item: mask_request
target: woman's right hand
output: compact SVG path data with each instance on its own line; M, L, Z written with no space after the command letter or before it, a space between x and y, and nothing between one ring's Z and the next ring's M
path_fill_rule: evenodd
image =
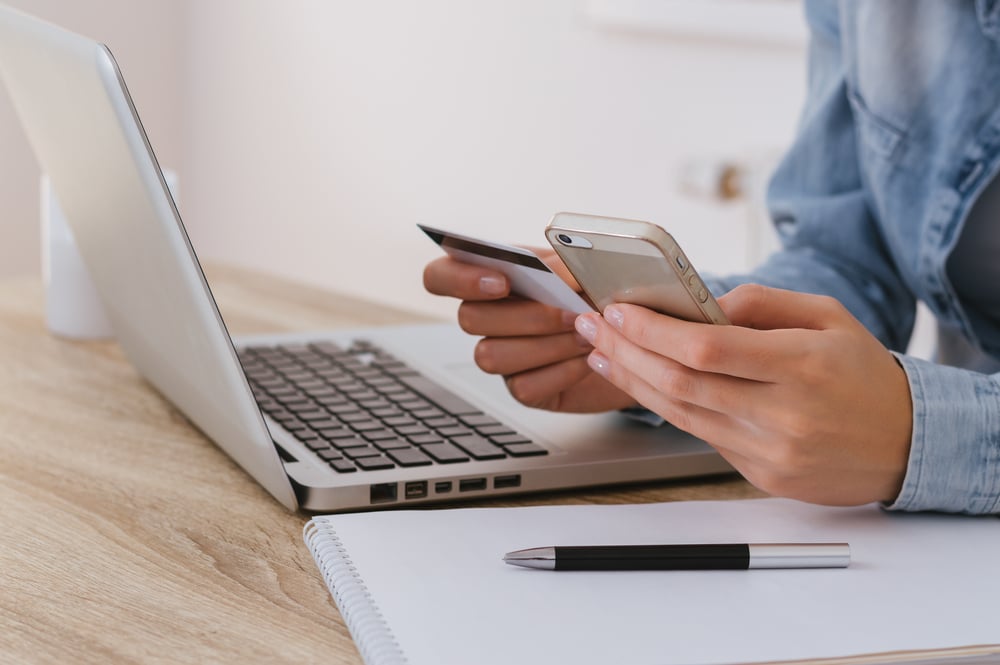
M424 286L430 293L462 299L458 312L459 325L468 333L483 337L475 348L475 362L483 371L503 376L509 391L520 402L530 407L563 412L600 412L636 406L635 400L594 372L586 360L593 347L574 330L575 314L533 301L511 296L509 281L502 273L443 257L429 263L424 270ZM569 284L578 290L576 284L553 250L535 250L536 254Z

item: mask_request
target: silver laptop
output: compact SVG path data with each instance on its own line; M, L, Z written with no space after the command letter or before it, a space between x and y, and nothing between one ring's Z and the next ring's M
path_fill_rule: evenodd
M620 414L584 415L555 414L523 407L509 396L501 379L481 373L472 362L474 340L452 325L426 325L230 339L114 59L104 45L0 5L0 73L40 163L53 182L84 259L105 304L117 338L132 363L152 385L286 507L315 511L364 510L562 488L654 480L730 472L731 468L706 444L673 428L651 428Z

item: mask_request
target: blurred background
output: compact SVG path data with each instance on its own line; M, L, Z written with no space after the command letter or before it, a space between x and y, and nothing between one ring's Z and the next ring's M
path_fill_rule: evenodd
M775 244L760 200L764 182L794 131L805 88L805 31L799 3L792 0L446 0L345 2L334 0L4 0L9 4L104 42L115 52L159 161L179 174L181 213L201 260L241 265L424 313L449 315L456 304L423 293L421 268L440 251L415 228L416 221L509 243L544 246L543 229L553 212L564 210L652 220L673 232L701 271L722 273L747 269ZM39 169L4 91L0 88L0 276L39 273Z

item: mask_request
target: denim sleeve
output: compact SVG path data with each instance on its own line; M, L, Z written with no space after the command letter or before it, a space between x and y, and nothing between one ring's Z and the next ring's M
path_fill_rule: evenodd
M908 464L901 492L893 503L887 506L891 510L921 511L926 510L980 514L1000 513L1000 373L992 375L936 364L900 354L895 354L907 375L913 403L913 430Z
M904 350L911 334L915 315L915 299L897 269L889 251L883 229L872 212L859 163L859 140L845 73L847 67L842 56L837 2L807 2L806 10L811 32L807 96L796 138L773 175L767 193L769 211L783 247L751 273L705 279L709 287L717 296L745 282L831 296L842 302L887 348Z

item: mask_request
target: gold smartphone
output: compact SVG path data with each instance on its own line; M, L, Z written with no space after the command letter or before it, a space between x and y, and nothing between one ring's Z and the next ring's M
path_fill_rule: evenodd
M546 237L595 307L601 311L613 303L628 303L641 305L670 316L691 321L728 325L728 320L691 263L671 235L654 223L563 212L553 216L546 230Z

